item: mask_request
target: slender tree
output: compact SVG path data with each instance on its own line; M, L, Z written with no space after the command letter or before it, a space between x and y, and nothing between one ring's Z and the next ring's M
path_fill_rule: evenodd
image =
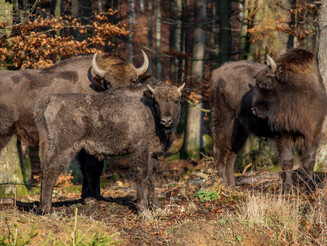
M195 20L194 35L192 57L191 79L191 83L199 83L203 79L204 71L205 46L206 44L206 33L204 27L206 22L207 14L207 0L202 0L200 1L195 1ZM203 116L202 112L192 105L188 103L187 107L186 126L184 137L184 140L182 152L182 157L187 157L191 159L199 159L203 143L202 137L203 125ZM201 102L196 106L200 106L203 104Z
M134 0L130 0L128 1L129 13L129 24L130 28L129 30L130 32L128 37L128 41L129 53L128 58L130 63L131 62L132 64L133 58L133 27L135 20L135 4Z
M182 9L182 0L172 0L171 3L171 11L172 15L171 18L170 35L170 47L172 56L170 60L170 72L171 76L170 77L173 81L177 81L179 78L178 79L179 69L179 63L180 65L179 59L175 56L179 56L179 55L181 51L181 26L182 19L181 21Z
M219 34L219 64L223 64L225 62L229 60L229 53L231 49L231 29L229 19L230 19L231 5L231 1L227 0L218 0L218 5L219 25L220 29Z
M160 0L155 0L154 3L155 24L155 42L156 58L156 62L157 79L159 79L160 80L162 76L162 71L160 58L161 46L161 9Z
M152 22L153 6L152 1L148 1L148 46L151 51L153 50L153 20ZM148 71L152 76L152 56L149 56L149 67Z

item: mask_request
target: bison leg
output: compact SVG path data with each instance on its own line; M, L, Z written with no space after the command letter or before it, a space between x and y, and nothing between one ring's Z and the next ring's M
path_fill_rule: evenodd
M79 152L77 156L77 160L79 161L83 177L82 193L81 195L82 199L90 198L94 198L99 199L100 197L100 178L104 165L104 161L99 161L95 156L89 155L84 149Z
M149 152L144 154L136 154L130 155L134 163L132 169L137 189L137 204L138 210L140 210L157 207L157 197L156 197L154 177L157 167L156 159L149 156Z
M315 188L313 180L313 171L315 163L316 151L315 149L314 151L310 151L302 153L300 153L300 157L304 173L304 176L302 181L303 185L304 188L309 191L313 191Z
M61 172L67 168L77 152L72 148L64 151L60 151L55 149L51 149L46 153L44 162L41 164L42 170L42 180L41 184L40 205L40 209L45 213L50 213L52 210L52 195L55 184Z
M294 163L294 142L291 136L285 136L276 139L276 145L278 153L279 162L283 170L281 175L282 179L283 187L283 192L288 194L291 190L293 182L292 177L292 171Z
M231 187L235 187L234 164L236 155L242 147L248 137L248 134L240 124L235 121L233 114L228 111L225 111L224 114L226 117L221 118L221 114L215 113L217 117L213 119L214 147L214 164L218 172L218 177L222 178L223 184ZM214 107L212 112L216 112L215 107Z
M214 153L214 165L218 172L218 176L222 179L223 184L226 185L234 186L235 182L231 176L234 175L233 170L234 166L234 162L231 143L232 139L232 134L233 130L231 126L221 126L221 124L213 125L214 129L213 131L214 133L214 149L213 147ZM231 175L230 171L232 170L232 175ZM220 129L215 129L218 128Z

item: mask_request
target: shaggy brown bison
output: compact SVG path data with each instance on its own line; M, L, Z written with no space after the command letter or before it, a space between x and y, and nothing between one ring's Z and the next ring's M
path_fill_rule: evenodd
M147 57L143 51L144 61L142 66L137 68L120 57L116 55L105 54L96 56L89 55L65 60L51 67L43 69L33 69L14 71L0 71L0 113L1 117L0 126L0 150L5 146L13 134L15 134L26 143L32 146L38 144L39 140L38 131L35 124L33 113L36 102L40 97L50 93L89 93L95 91L101 91L110 87L128 85L139 80L146 73L149 62ZM100 192L99 183L103 162L99 163L96 157L87 155L83 150L78 156L81 163L81 168L84 175L83 182L82 197L100 197ZM93 164L100 168L94 170Z
M279 160L283 170L282 174L283 186L284 191L288 192L292 185L292 172L295 148L298 152L302 163L303 170L309 178L312 178L316 152L320 140L322 127L326 113L327 101L325 89L320 79L313 53L303 49L290 49L279 57L275 62L267 55L267 65L244 61L226 63L212 73L212 109L213 123L212 128L214 136L214 157L219 176L223 179L224 183L231 186L235 185L234 174L234 162L236 155L244 144L250 133L275 139Z
M157 206L157 200L155 191L154 176L156 169L158 156L166 152L172 143L176 127L180 116L182 91L184 84L180 88L161 84L153 87L135 86L114 89L110 92L87 94L76 94L48 95L42 98L36 105L36 121L40 134L40 141L39 145L42 173L40 204L41 211L50 212L52 207L52 191L59 174L66 168L76 154L82 149L95 156L113 156L129 154L133 162L132 170L137 188L137 203L138 209L151 208Z

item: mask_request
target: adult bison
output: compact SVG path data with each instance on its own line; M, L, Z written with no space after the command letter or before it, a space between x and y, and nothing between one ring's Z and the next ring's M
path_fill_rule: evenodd
M36 121L40 134L40 143L39 147L40 153L42 176L40 206L43 212L50 212L52 207L52 191L59 174L66 168L76 154L82 149L93 155L100 156L113 156L129 154L133 162L132 168L137 188L137 205L139 209L149 208L157 206L154 179L154 174L156 170L158 156L164 153L171 145L180 115L182 91L184 84L179 88L162 84L153 87L145 86L118 88L102 94L97 93L87 94L65 94L47 95L38 102L35 109L36 115Z
M312 178L316 152L320 140L322 127L326 113L327 101L325 89L320 79L313 53L303 49L290 49L279 57L275 62L267 55L267 65L244 61L226 63L212 73L212 107L214 143L214 157L219 176L223 179L224 183L231 186L235 184L233 168L236 155L244 144L250 133L275 139L279 160L283 170L282 174L283 186L284 191L288 192L292 185L292 172L294 157L294 149L298 151L302 164L303 169L309 178Z
M37 128L34 121L34 108L37 100L44 95L51 93L88 93L96 91L101 91L112 87L128 85L142 79L147 70L149 62L146 54L142 51L144 59L144 63L141 67L137 68L120 57L116 55L108 54L98 55L89 55L65 60L51 67L43 69L34 69L14 71L0 71L0 150L6 145L12 135L15 134L26 143L31 146L39 144L39 136ZM100 194L100 188L99 183L103 162L99 162L95 157L87 155L83 150L78 156L84 177L83 179L82 198L93 197L99 198ZM97 169L93 169L92 165L96 165Z

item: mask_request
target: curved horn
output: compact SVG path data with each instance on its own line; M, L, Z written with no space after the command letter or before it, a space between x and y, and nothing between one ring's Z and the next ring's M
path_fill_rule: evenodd
M148 89L154 94L155 90L148 84L147 85Z
M277 69L277 66L274 60L268 55L266 55L266 59L267 65L271 67L272 72L275 73Z
M103 70L97 65L96 60L97 53L95 53L92 60L92 67L96 75L101 76L99 77L104 77L104 76L106 72L107 71Z
M181 92L185 86L185 81L178 89L179 92L181 93Z
M143 55L144 61L142 66L138 68L136 68L137 75L140 76L144 74L147 70L149 65L149 61L147 56L145 52L141 49Z

